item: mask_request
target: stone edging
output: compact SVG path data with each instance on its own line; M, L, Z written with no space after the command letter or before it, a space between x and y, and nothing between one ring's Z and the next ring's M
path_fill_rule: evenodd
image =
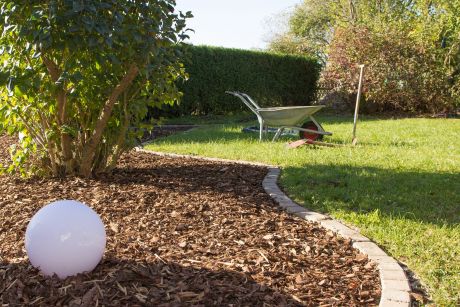
M178 158L183 158L248 165L267 167L268 173L262 183L264 189L285 211L310 222L317 222L323 227L336 233L345 238L352 240L354 248L367 255L369 259L376 263L379 270L382 290L379 307L409 307L411 302L409 281L404 271L395 259L389 256L373 242L356 231L336 220L328 216L308 210L308 209L299 205L293 201L278 187L277 182L281 172L280 168L275 166L259 163L195 156L164 153L145 150L137 147L136 151L147 153L159 156Z

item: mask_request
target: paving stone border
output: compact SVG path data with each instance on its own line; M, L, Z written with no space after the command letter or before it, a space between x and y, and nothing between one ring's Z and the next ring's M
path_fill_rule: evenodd
M379 305L381 307L410 307L411 303L410 292L411 291L409 281L404 271L395 259L389 256L372 241L359 233L359 231L352 229L338 221L333 219L329 216L312 211L294 202L281 190L277 184L281 169L276 166L253 162L213 158L157 152L136 148L136 151L143 152L159 156L178 158L198 159L201 160L267 167L268 172L262 183L264 190L286 211L298 217L307 221L319 223L323 227L337 233L344 238L351 239L355 248L368 256L368 258L376 263L379 271L382 289L381 299Z

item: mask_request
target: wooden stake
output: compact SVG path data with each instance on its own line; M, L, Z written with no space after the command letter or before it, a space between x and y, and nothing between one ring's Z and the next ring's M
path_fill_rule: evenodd
M355 108L354 119L353 132L352 145L354 146L357 144L358 140L356 136L356 130L358 118L359 106L362 88L363 75L364 69L364 65L359 65L360 69L359 83L358 87L358 91L356 103Z

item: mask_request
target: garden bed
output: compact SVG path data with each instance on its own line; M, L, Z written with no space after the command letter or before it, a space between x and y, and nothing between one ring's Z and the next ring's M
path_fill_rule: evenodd
M199 127L196 125L159 125L161 126L156 126L150 131L146 131L141 139L142 142L151 141L160 138L165 137L181 132L187 131L194 128Z
M104 305L108 306L129 305L245 305L250 306L273 305L347 305L377 305L380 298L380 283L377 269L366 257L352 248L351 243L316 225L292 216L280 210L261 185L267 169L259 167L186 159L172 159L132 151L123 157L113 174L90 180L76 178L60 179L22 179L0 176L0 303L14 305L30 304L45 305ZM108 241L104 258L94 271L61 281L56 278L45 278L30 266L24 248L24 233L28 222L35 212L44 205L57 199L75 199L90 205L102 218L106 227ZM0 137L0 160L4 159L7 152L3 149L8 140Z

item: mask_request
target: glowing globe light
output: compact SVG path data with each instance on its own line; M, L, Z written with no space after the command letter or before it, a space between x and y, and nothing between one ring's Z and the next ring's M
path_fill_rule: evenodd
M106 244L106 235L104 225L96 212L87 206L77 201L69 200L61 200L49 204L38 211L32 218L27 227L25 238L25 247L31 263L34 267L39 268L44 275L49 276L55 274L62 279L79 273L92 271L100 261L104 252Z

